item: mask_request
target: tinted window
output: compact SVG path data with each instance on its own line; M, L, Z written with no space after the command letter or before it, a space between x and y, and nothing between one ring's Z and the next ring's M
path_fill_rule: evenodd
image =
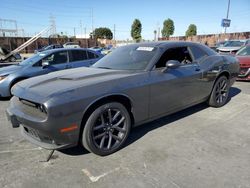
M190 48L194 57L194 59L199 61L200 60L203 58L208 56L206 52L205 52L201 49L200 48L195 46L191 46Z
M93 59L99 57L97 55L93 53L88 51L87 54L88 52L88 57L89 59Z
M192 60L188 50L187 47L180 47L176 48L172 48L165 51L163 55L162 55L160 59L156 64L156 68L161 68L166 66L166 62L170 60L176 60L182 63L183 64L187 64L192 62Z
M62 51L58 52L51 54L43 59L43 62L49 62L50 65L52 65L66 63L68 59L68 56L67 51Z
M85 50L73 50L71 51L72 57L72 61L79 61L86 60L87 59L87 55Z

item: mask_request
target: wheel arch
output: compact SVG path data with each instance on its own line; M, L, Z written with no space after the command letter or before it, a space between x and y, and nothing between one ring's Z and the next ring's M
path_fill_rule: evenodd
M11 81L11 83L9 85L9 92L13 86L17 83L23 80L28 79L28 77L22 76L21 77L17 77Z
M134 116L132 110L133 112L133 103L130 97L126 95L122 94L118 94L114 93L116 94L112 94L104 96L103 96L97 99L90 104L88 106L83 113L81 124L80 137L79 141L81 138L82 133L85 126L85 124L88 119L88 118L95 109L104 104L110 102L118 102L125 106L126 110L127 109L131 119L131 125L133 125L135 120L134 121Z
M230 75L229 71L225 70L224 70L219 73L218 74L216 78L213 83L213 85L211 91L209 95L210 96L213 90L215 84L218 79L222 76L226 76L228 80L230 79Z

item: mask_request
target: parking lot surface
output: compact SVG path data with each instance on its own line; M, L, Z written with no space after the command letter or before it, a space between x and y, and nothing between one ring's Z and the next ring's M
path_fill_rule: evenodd
M27 188L52 187L134 187L155 187L182 188L205 187L214 188L229 187L245 188L250 187L250 83L244 82L236 82L230 91L231 100L223 108L214 108L208 107L204 104L198 105L172 115L144 125L134 129L133 130L125 147L121 150L109 156L101 157L89 153L80 147L55 152L52 159L48 162L40 162L45 159L50 152L31 144L22 138L19 129L13 129L7 121L5 114L5 110L9 104L9 100L0 100L0 188L19 187Z

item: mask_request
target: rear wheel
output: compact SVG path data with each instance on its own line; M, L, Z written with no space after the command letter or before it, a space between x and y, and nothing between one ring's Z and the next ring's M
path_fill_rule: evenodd
M111 102L101 106L94 110L92 114L89 117L84 128L82 136L82 143L85 148L91 152L95 153L95 154L103 156L111 154L120 149L126 140L129 134L131 127L131 122L129 114L126 108L122 104L115 102Z
M212 92L208 101L208 104L213 107L220 107L226 104L227 100L228 100L229 90L229 82L226 76L220 76L215 83L214 87L213 88Z

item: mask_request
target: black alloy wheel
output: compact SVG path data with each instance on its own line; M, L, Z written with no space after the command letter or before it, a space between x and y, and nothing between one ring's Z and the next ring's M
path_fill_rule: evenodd
M209 100L209 105L213 107L220 107L226 104L227 100L228 100L229 92L229 82L227 78L228 77L222 76L220 77L219 77L214 86Z
M130 131L131 123L129 114L126 108L122 104L115 102L111 102L113 103L108 103L97 108L90 116L85 126L82 139L83 144L86 149L98 155L102 156L111 154L120 149L127 138Z

